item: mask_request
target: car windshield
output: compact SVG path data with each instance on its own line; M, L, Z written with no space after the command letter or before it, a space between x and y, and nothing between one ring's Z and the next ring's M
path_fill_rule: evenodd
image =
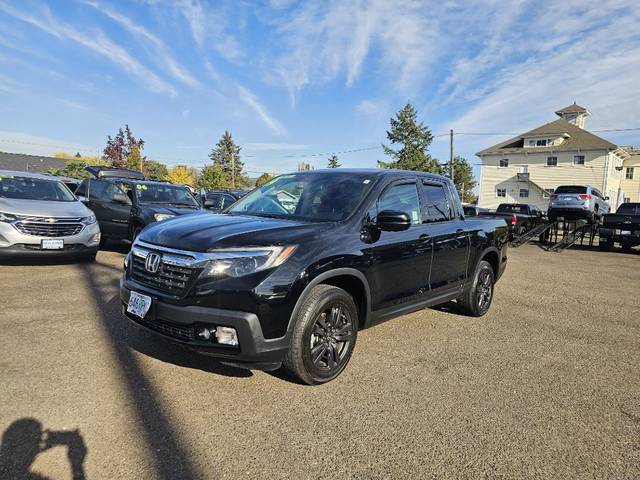
M640 215L640 203L624 203L626 204L621 204L618 208L617 213L619 214Z
M555 190L554 194L586 194L587 192L587 187L583 186L560 186Z
M159 183L135 183L135 188L139 202L143 204L167 204L179 206L194 207L199 207L198 203L190 193L186 187L175 185Z
M502 204L497 208L497 212L500 213L520 213L524 214L527 213L527 207L524 205Z
M13 199L72 202L77 200L73 194L61 181L12 175L8 176L0 175L0 197Z
M332 172L333 173L306 172L280 176L255 190L234 204L227 212L233 214L244 214L315 221L340 221L345 219L354 211L373 184L373 180L369 174Z

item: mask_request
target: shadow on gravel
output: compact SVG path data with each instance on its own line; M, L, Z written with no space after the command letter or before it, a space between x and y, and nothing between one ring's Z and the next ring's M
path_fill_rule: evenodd
M100 263L78 266L97 305L98 319L107 335L115 358L129 395L135 405L138 423L144 432L144 438L153 456L153 462L156 472L155 478L166 480L175 479L187 480L205 477L192 463L184 440L172 425L165 407L160 400L160 396L154 385L147 379L141 366L133 355L129 347L130 330L120 312L120 301L117 295L118 276L113 271L118 269ZM208 472L207 478L214 472Z
M45 479L46 478L29 470L39 454L57 446L67 447L66 453L74 480L82 480L86 478L84 468L84 461L87 451L84 441L78 430L68 431L56 431L43 429L41 424L38 420L31 418L22 418L13 422L2 434L2 442L0 446L0 478L4 479L27 480Z

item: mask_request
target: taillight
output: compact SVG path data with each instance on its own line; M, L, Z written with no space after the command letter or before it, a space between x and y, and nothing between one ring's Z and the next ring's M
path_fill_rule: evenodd
M516 225L517 223L517 216L514 214L513 214L511 219L511 223L512 225Z
M593 197L589 194L578 194L579 198L584 201L585 200L589 200Z
M556 194L551 194L550 197L551 200L553 200L557 198L559 196Z

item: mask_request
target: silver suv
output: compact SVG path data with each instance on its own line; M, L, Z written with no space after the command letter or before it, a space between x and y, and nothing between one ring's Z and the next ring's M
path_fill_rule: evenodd
M0 258L12 258L18 256L50 256L69 255L88 260L95 259L100 241L100 230L94 214L56 177L26 172L0 170Z
M585 219L591 223L599 220L602 216L610 211L609 198L604 196L597 188L589 185L584 186L576 185L564 185L556 188L553 194L551 195L547 214L550 221L554 221L560 217L572 220L579 219Z

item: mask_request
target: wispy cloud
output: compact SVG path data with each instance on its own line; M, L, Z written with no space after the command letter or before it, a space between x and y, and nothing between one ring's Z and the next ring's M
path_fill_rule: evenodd
M63 106L71 108L76 110L87 111L90 109L85 105L76 101L64 98L59 98L55 99L55 102Z
M0 2L0 10L18 19L34 26L57 38L70 40L106 58L144 83L152 91L173 96L177 95L175 88L137 60L123 47L110 40L103 32L98 30L95 34L90 36L82 33L76 28L66 24L59 19L54 17L46 5L39 16L19 10L4 2Z
M303 150L307 149L309 145L302 144L282 143L267 143L251 142L249 143L245 143L243 147L246 151L288 151Z
M273 117L267 109L251 91L241 85L237 85L238 94L241 101L256 113L266 126L276 135L283 135L286 133L286 129Z
M92 0L85 0L84 3L94 8L120 25L131 34L140 38L153 46L156 54L169 73L176 79L184 84L193 88L201 88L201 84L187 69L180 65L170 52L167 46L159 37L131 19L123 14L107 6Z

